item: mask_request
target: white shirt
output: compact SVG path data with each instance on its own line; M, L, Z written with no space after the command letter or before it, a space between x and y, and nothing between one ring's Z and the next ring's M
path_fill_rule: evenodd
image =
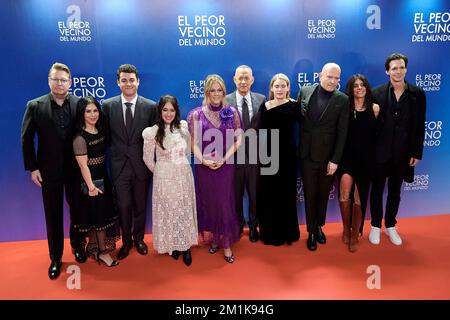
M135 96L132 100L128 101L127 101L123 95L122 93L121 96L122 105L124 121L125 125L126 123L126 112L127 106L124 104L127 102L132 103L131 110L133 118L134 118L135 107L138 95Z
M250 91L246 94L245 98L248 106L249 112L249 119L251 120L253 116L253 111L251 98ZM236 100L238 110L242 118L242 106L243 98L244 98L237 90L236 93Z

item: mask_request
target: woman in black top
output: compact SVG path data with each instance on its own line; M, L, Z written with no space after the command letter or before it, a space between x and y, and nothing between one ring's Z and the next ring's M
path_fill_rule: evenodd
M344 229L342 239L344 243L348 245L349 251L354 252L359 248L358 237L362 231L371 177L374 169L375 153L376 123L380 108L374 101L368 81L364 75L356 74L351 77L346 85L346 93L349 97L350 110L349 115L349 125L346 143L343 155L338 169L339 189L339 200Z
M76 123L77 131L73 143L74 154L80 169L76 180L74 208L74 224L75 230L89 236L89 243L86 251L98 261L110 267L118 265L117 261L112 259L109 252L115 249L115 243L118 239L117 224L117 219L112 202L112 190L106 170L105 153L106 141L104 117L99 103L92 97L84 97L79 100L77 107L77 118Z

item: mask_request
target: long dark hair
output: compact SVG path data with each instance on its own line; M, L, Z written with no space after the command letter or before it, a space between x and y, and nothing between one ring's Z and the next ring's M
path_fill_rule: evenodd
M181 119L179 105L176 97L171 95L165 95L160 98L158 106L158 118L157 123L158 129L156 134L155 139L162 149L165 150L163 143L165 136L165 123L162 117L162 109L164 108L165 104L170 102L173 106L175 110L175 117L170 125L170 131L173 132L174 128L180 129L180 121Z
M99 117L95 125L99 133L103 132L105 125L105 117L103 113L102 109L99 103L95 98L91 96L83 97L77 102L76 124L76 132L78 133L82 132L85 127L85 121L84 116L87 105L94 104L97 108L99 112Z
M373 105L375 101L373 97L371 87L367 79L364 75L360 74L356 74L351 76L346 85L345 92L348 96L349 98L350 110L352 113L355 109L354 97L353 88L354 84L358 79L362 81L364 86L366 90L366 94L364 100L364 107L368 110L371 117L375 118L375 115L373 109Z

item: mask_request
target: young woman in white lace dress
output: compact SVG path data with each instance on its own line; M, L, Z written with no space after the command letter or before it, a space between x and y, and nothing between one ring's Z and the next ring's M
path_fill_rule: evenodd
M156 125L146 128L142 133L144 138L143 159L147 166L153 173L152 214L152 225L153 245L156 251L161 254L168 253L176 260L182 252L184 263L189 266L192 261L190 247L198 244L198 231L195 192L193 175L189 160L190 156L190 136L186 120L180 120L180 113L177 99L169 94L160 98L158 109L158 121Z

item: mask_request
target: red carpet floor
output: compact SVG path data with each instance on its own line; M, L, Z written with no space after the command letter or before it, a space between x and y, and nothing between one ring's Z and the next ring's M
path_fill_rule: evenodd
M57 280L51 281L47 275L49 261L46 241L35 241L0 243L0 299L171 299L226 299L267 299L271 300L334 299L450 299L450 215L434 215L434 216L399 219L398 230L404 241L402 246L394 246L383 232L380 246L374 246L367 241L370 225L367 221L364 237L358 253L349 253L340 241L341 227L340 223L328 224L323 228L328 238L328 244L319 246L317 252L309 252L306 247L306 227L301 225L301 240L289 246L273 247L264 245L260 242L249 243L247 231L239 243L234 246L234 252L237 259L233 265L224 262L222 250L211 256L205 246L193 247L193 264L187 268L180 258L177 262L167 255L158 255L152 248L147 256L140 256L133 248L129 257L114 268L108 268L91 260L79 265L81 289L67 289L67 283L70 275L66 271L70 265L76 265L67 240L63 260L63 272ZM372 274L367 273L367 268L374 265L380 268L380 289L368 289L367 280ZM145 239L151 249L151 235Z

